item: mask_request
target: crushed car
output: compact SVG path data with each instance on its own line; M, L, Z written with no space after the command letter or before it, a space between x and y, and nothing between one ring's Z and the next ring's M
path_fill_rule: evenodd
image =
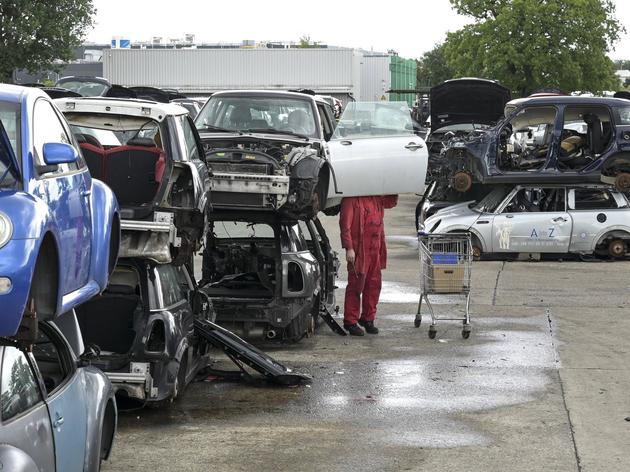
M203 256L201 288L211 299L216 313L217 323L231 329L236 328L247 334L254 330L261 330L265 339L288 340L296 341L313 332L318 317L335 311L334 282L338 265L336 254L332 249L320 223L316 220L299 223L295 220L288 219L277 212L246 211L214 212L210 217L210 224ZM308 243L301 229L300 224L308 231Z
M242 90L218 92L211 96L197 116L195 123L202 139L206 155L206 161L212 170L213 208L278 210L297 218L307 218L315 215L326 201L330 179L330 167L326 142L332 135L334 124L333 114L329 104L310 95L296 92Z
M210 179L199 137L186 109L177 105L146 100L101 98L72 98L55 101L69 122L92 175L106 183L115 193L121 208L121 221L122 235L120 257L144 257L163 263L173 262L179 264L189 262L193 253L199 250L204 234L209 204Z
M17 336L27 345L37 337L37 321L47 321L87 300L105 289L109 275L115 266L120 240L120 212L113 192L99 180L92 178L66 120L44 92L35 88L0 85L0 300L4 311L0 319L0 336Z
M455 190L463 193L469 191L475 182L486 184L511 183L532 184L587 183L607 183L615 186L618 191L630 192L630 107L625 99L577 96L543 96L515 100L506 105L507 115L493 127L473 135L451 140L443 154L450 167L449 171Z
M60 316L53 322L41 322L31 351L20 349L17 343L7 338L0 338L0 456L3 470L20 472L40 470L53 471L100 471L101 462L109 457L117 426L117 408L112 385L106 376L89 362L93 354L91 350L84 351L74 313L70 311Z
M438 211L421 225L421 231L428 233L470 232L472 236L473 255L478 258L483 254L498 253L555 253L600 254L616 258L625 257L630 246L630 204L626 195L602 184L571 186L553 184L547 185L501 185L496 187L484 198L477 202L464 202Z
M194 333L194 320L215 320L212 306L207 296L197 288L193 275L186 265L159 264L143 259L120 259L110 278L110 283L104 292L76 308L76 312L84 343L93 347L99 354L91 363L105 372L113 384L118 398L123 398L142 403L158 403L170 401L178 397L199 371L207 366L208 343Z

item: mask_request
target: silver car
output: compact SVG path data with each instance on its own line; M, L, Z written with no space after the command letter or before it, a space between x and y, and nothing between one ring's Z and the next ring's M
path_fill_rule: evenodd
M38 337L30 352L19 348L16 343L6 338L0 338L0 469L14 472L47 471L51 472L98 471L102 460L109 456L117 424L117 412L112 385L106 376L96 368L89 365L88 354L78 357L75 353L84 351L74 311L59 316L54 323L40 323Z
M600 185L572 186L553 185L537 186L518 185L497 187L479 202L465 202L445 208L424 221L420 228L421 232L434 233L467 232L472 233L474 256L479 257L483 253L576 253L580 254L605 253L615 258L623 257L627 253L630 240L630 205L626 196L608 187Z

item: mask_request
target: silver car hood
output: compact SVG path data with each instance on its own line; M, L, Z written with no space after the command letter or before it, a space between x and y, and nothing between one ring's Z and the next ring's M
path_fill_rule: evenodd
M468 226L472 226L477 219L481 216L481 213L470 209L469 205L475 201L469 201L453 205L440 210L425 221L423 226L428 230L432 228L440 220L440 227L449 226L454 224Z

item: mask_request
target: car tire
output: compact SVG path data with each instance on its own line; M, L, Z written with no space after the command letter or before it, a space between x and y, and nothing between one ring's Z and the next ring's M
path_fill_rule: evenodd
M621 172L615 176L615 188L619 191L625 193L630 192L630 173L625 172Z
M621 258L626 255L627 250L627 246L625 241L617 238L612 240L608 244L608 252L609 256L615 259Z
M110 412L112 411L111 401L106 408L101 431L101 439L99 453L98 470L100 471L103 462L109 455L113 441L115 421L114 414Z

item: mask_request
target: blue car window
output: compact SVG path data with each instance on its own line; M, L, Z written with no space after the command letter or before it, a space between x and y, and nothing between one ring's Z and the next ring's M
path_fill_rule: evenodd
M0 385L0 399L2 420L6 421L28 410L42 400L37 381L35 376L29 364L25 354L21 351L14 347L5 346L4 352Z
M41 99L36 102L34 112L34 140L35 156L37 165L44 165L43 154L43 145L47 143L58 143L73 144L58 116L50 103L45 100ZM63 174L79 168L76 162L71 164L61 164L53 174Z

